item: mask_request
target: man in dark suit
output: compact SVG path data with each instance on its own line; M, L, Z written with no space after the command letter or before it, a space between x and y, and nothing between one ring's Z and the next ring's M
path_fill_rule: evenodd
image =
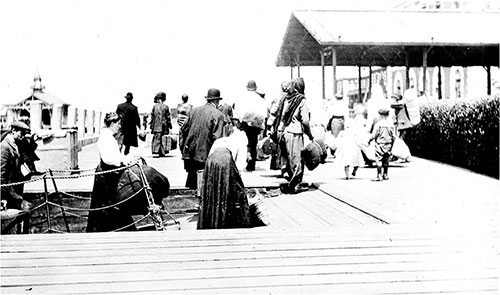
M118 135L117 139L121 150L124 146L124 153L126 156L129 152L131 146L137 147L138 145L137 128L140 128L140 120L137 107L132 104L133 97L132 93L128 92L125 97L127 102L122 103L117 106L116 112L121 118L121 126Z
M221 99L219 89L212 88L208 90L206 98L207 102L206 104L192 109L187 120L183 125L181 129L181 139L180 148L184 162L184 167L188 174L186 182L186 187L193 189L197 188L197 170L203 170L210 150L215 140L223 136L224 124L225 126L224 116L217 108Z

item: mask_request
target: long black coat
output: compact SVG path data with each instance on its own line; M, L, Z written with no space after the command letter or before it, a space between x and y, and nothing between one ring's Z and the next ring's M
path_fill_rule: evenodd
M180 147L183 160L193 160L201 163L205 163L211 148L215 140L223 136L225 122L223 114L211 104L207 103L207 104L192 109L186 122L181 128L182 140Z
M121 116L121 127L118 136L118 143L127 146L131 146L138 147L137 127L141 128L140 127L140 120L137 107L130 102L126 102L118 105L116 111L117 114Z

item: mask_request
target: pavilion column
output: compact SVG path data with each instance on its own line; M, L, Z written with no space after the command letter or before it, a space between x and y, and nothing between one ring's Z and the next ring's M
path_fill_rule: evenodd
M36 132L42 128L42 102L38 100L31 100L30 103L30 120L31 128L32 132Z
M358 102L362 102L363 101L362 97L362 93L361 80L362 79L361 74L361 66L358 66Z
M491 95L492 91L491 93L491 68L490 66L486 66L487 76L487 95Z
M337 58L336 50L333 46L329 48L331 48L332 56L332 62L333 80L333 97L335 97L337 93L337 80L336 76Z
M422 86L423 93L425 94L427 89L426 90L427 70L427 62L428 50L424 49L423 52L423 77L422 81L423 85Z
M371 98L372 88L372 68L373 67L369 66L369 81L368 90L367 88L368 93L370 96Z
M86 110L82 108L79 108L78 111L77 125L78 131L78 137L80 140L84 138L85 134L85 124Z
M68 108L68 114L67 123L67 127L72 128L76 126L77 118L77 108L74 106L70 105Z
M322 47L320 51L321 59L322 77L322 98L324 99L326 98L325 89L325 62L324 51Z
M52 107L51 125L51 129L54 130L60 130L62 125L62 104L58 103L54 103Z
M406 73L405 82L405 89L408 89L410 86L409 69L410 71L410 61L409 54L406 50L405 55L405 75Z
M441 66L439 66L438 69L438 99L441 100L442 98L442 77Z

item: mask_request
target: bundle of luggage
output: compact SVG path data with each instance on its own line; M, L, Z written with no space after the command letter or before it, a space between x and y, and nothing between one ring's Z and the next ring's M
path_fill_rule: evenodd
M327 147L324 141L320 139L317 139L308 144L302 151L301 155L305 165L308 169L312 171L320 164L325 163L327 156Z

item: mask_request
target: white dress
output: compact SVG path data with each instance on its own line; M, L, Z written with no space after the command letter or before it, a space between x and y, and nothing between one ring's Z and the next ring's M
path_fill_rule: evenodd
M364 162L360 147L357 141L357 137L355 133L355 129L351 127L344 130L339 133L337 139L337 150L335 154L335 161L343 166L348 166L355 167L364 165Z

